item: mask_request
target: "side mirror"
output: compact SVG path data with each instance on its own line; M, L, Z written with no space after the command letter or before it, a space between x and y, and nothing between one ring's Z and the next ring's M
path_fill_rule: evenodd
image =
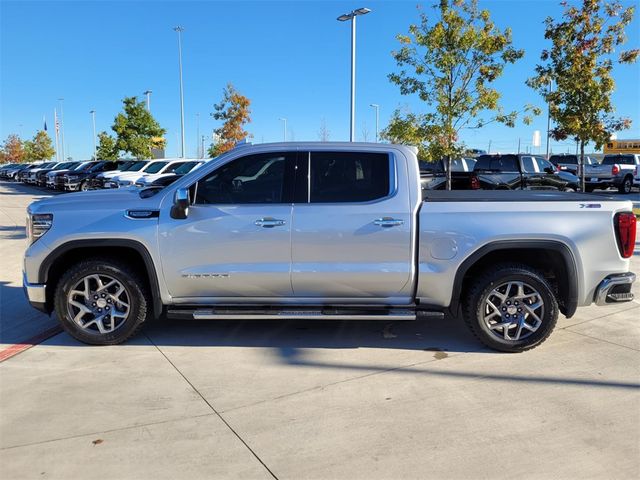
M554 174L556 170L550 167L547 167L544 169L545 173L550 174Z
M188 216L188 212L190 201L189 189L185 188L181 188L176 191L174 197L174 202L172 207L170 213L171 218L178 219L186 219Z

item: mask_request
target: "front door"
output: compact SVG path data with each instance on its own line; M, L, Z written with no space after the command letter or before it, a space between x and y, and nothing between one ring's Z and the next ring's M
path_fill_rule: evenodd
M398 161L387 153L368 153L323 151L299 154L297 176L308 180L304 182L295 181L297 185L293 216L292 243L292 283L295 296L299 298L321 297L325 300L351 298L395 298L410 299L413 267L412 250L412 218L405 161ZM302 196L299 191L303 185L304 189Z
M183 220L173 219L164 211L159 226L159 243L165 280L170 294L174 297L212 297L223 298L244 297L263 298L292 296L290 277L291 253L290 242L292 211L288 178L294 167L295 153L265 153L245 156L232 160L201 178L191 190L194 196L188 217Z

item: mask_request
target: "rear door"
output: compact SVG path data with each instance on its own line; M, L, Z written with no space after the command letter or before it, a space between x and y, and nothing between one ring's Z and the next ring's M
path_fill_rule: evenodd
M294 295L299 298L320 297L324 300L352 298L392 298L410 302L413 266L412 249L412 219L405 158L399 159L390 153L316 151L299 154L297 167L296 196L293 213L292 246L292 283Z
M540 189L542 184L542 175L540 171L538 171L537 167L534 161L533 156L528 155L524 155L520 157L522 172L522 180L524 188L533 190Z
M541 189L547 189L562 190L566 183L560 176L556 174L556 168L547 160L541 157L534 157L540 173L541 183Z

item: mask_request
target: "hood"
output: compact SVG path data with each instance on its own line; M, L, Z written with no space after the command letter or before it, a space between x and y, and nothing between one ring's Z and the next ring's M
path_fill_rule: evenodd
M70 210L80 212L84 210L124 210L134 208L158 208L162 195L156 195L152 197L144 199L140 198L138 189L134 188L124 188L115 190L92 190L84 192L79 192L62 195L58 195L40 200L32 203L27 210L32 213L54 213L61 210Z

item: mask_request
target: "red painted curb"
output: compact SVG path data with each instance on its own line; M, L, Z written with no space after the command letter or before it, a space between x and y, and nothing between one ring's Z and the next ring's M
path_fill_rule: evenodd
M59 326L55 326L28 339L22 343L14 344L0 351L0 363L34 346L41 343L49 338L62 332L62 328Z

